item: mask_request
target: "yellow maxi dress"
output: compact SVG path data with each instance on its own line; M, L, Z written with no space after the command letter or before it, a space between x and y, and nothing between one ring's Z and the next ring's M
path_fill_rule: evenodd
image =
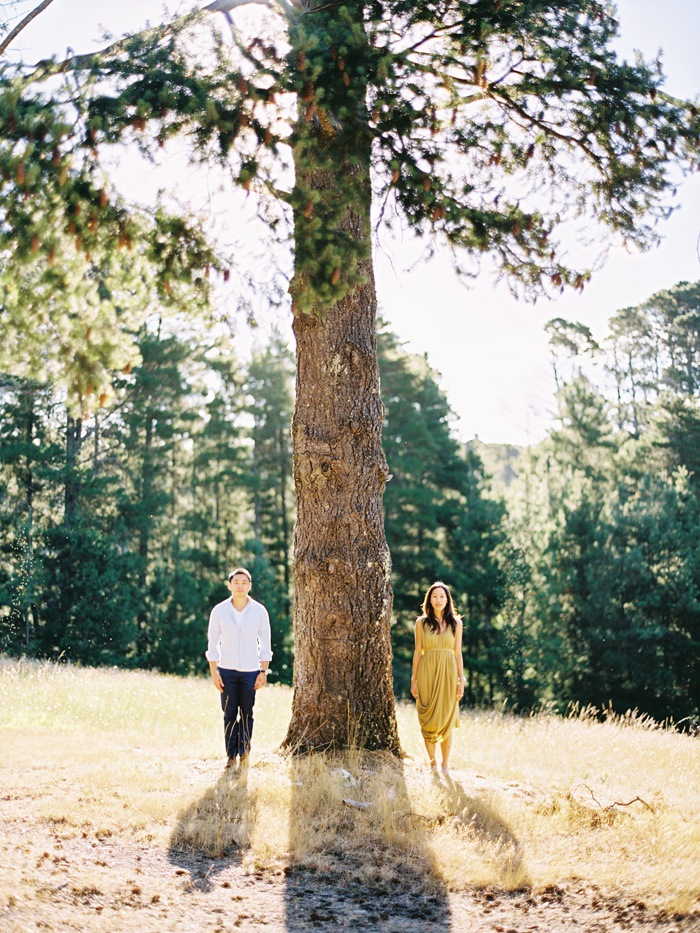
M417 674L418 695L417 700L417 709L421 731L424 739L432 743L439 743L449 736L452 729L459 727L459 718L457 692L458 671L454 652L455 646L455 634L448 625L442 633L433 632L429 626L423 623L422 642L423 653L420 659Z

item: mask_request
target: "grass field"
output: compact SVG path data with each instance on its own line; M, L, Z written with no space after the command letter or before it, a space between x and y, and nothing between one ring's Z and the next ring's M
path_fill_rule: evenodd
M149 673L0 661L0 816L21 843L0 848L0 909L37 896L41 864L61 858L60 847L72 839L119 840L171 851L189 849L215 858L236 853L244 868L278 877L298 867L386 890L397 883L455 891L479 888L540 890L575 880L613 897L620 894L684 917L700 908L700 740L631 716L602 723L589 714L566 718L549 715L526 718L487 712L464 712L453 744L452 781L430 777L412 704L399 704L398 716L405 761L358 753L291 760L277 753L290 714L291 690L280 686L267 687L258 697L253 751L249 768L233 782L223 771L223 739L218 696L208 680ZM80 881L87 890L106 886L98 867ZM54 849L36 842L40 828L51 831Z

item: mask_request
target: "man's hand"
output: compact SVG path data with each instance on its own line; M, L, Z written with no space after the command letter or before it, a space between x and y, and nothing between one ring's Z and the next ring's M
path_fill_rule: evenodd
M255 681L254 688L256 690L266 685L267 681L267 674L265 670L261 670L257 676Z
M210 668L211 676L213 683L215 687L219 693L223 693L224 689L224 685L223 680L218 670L218 668L215 662L210 662Z

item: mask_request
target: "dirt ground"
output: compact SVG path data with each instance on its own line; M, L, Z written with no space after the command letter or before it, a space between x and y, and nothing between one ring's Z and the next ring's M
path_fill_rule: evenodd
M386 933L453 933L492 933L642 931L657 933L700 933L700 914L683 918L658 914L641 903L608 900L597 890L574 885L508 894L485 890L441 896L403 892L399 886L387 893L307 873L249 874L234 857L210 859L83 833L71 834L58 824L4 822L0 842L1 865L14 864L17 874L17 891L0 910L0 933L32 933L36 931L111 931L147 933L218 933L266 929L271 933L361 929Z

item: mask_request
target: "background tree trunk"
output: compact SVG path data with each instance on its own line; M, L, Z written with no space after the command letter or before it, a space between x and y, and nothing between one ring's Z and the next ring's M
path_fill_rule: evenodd
M79 505L78 492L78 461L80 454L83 440L82 429L82 419L74 417L67 412L65 438L65 452L66 460L64 490L64 527L69 530L74 527L78 518Z

